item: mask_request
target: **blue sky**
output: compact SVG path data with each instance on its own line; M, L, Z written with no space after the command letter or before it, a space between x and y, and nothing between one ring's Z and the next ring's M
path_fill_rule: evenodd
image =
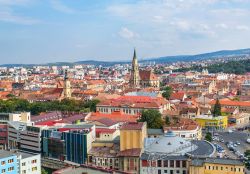
M97 60L127 60L132 58L133 52L133 48L136 47L139 59L162 56L185 54L193 54L226 49L250 48L250 0L0 0L0 64L9 63L41 63L65 61L69 62L92 59Z

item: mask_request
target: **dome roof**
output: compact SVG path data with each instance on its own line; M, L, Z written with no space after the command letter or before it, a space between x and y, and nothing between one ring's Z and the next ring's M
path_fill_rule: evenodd
M168 131L165 135L165 136L158 138L147 138L145 141L145 151L151 153L161 153L175 155L183 155L188 152L194 151L197 147L197 146L193 144L189 141L175 135L172 131Z

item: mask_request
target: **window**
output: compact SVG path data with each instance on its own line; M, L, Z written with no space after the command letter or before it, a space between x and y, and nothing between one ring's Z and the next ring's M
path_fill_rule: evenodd
M181 172L178 170L176 170L176 173L179 174Z
M5 165L5 161L3 161L2 160L1 165Z
M22 170L22 174L26 174L26 170Z
M37 169L37 167L32 167L32 171L36 171Z
M174 160L170 160L170 167L174 167Z
M164 160L164 167L168 167L168 160Z
M223 170L223 167L221 167L221 170Z
M187 174L186 170L183 170L183 174Z
M164 173L168 173L168 170L164 170Z
M176 162L176 167L180 167L180 161L178 159Z
M216 170L218 170L218 166L216 166Z
M186 168L186 161L182 161L182 167L185 168Z
M170 174L173 174L173 170L170 170Z
M160 160L157 161L157 166L160 167L162 167L162 161Z
M23 161L22 166L25 166L25 162L24 163Z
M8 163L12 163L14 160L13 159L9 159L8 162Z
M161 170L158 170L158 174L161 174Z
M2 173L5 173L7 171L4 169L2 169Z

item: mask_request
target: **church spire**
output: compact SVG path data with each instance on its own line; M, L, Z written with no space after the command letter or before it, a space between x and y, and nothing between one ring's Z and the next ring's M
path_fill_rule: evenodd
M132 63L131 75L130 82L130 86L133 88L138 88L140 84L139 69L137 58L136 54L136 50L134 48L134 53Z
M136 53L136 49L134 47L134 51L133 60L136 59L137 59Z

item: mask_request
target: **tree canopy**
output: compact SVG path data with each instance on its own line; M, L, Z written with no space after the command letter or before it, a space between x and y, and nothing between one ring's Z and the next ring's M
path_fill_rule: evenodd
M205 137L205 141L206 140L210 142L212 141L212 134L209 132L207 132Z
M100 101L98 100L94 100L86 102L84 101L80 101L72 99L65 99L61 101L55 101L39 102L29 103L27 100L15 98L11 98L7 100L0 100L0 112L14 112L18 111L22 112L24 111L29 112L33 115L37 115L41 113L41 112L54 111L60 111L67 112L65 111L73 112L71 111L78 112L95 111L96 104Z
M165 87L164 86L162 96L167 99L169 100L170 97L173 91L173 89L169 86Z
M213 109L213 116L216 117L217 116L221 116L222 115L221 110L221 105L219 101L219 99L217 99Z
M163 124L163 121L161 116L162 116L160 112L157 110L144 110L142 113L141 118L137 121L142 122L147 122L147 124L148 128L157 129L162 128Z

